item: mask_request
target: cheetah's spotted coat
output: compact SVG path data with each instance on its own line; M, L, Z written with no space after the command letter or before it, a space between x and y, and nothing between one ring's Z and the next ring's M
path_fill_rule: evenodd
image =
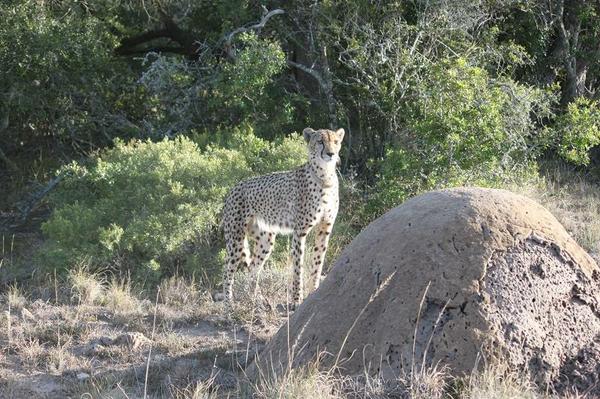
M345 130L314 130L306 127L303 132L309 151L309 161L298 169L261 176L242 181L231 190L225 202L223 214L223 225L225 236L227 255L223 287L223 293L226 300L232 300L234 273L239 266L247 267L250 258L248 238L255 242L250 267L258 277L273 248L276 234L293 234L292 243L292 251L294 274L292 297L294 304L299 304L303 298L303 261L306 237L313 228L317 229L312 267L310 271L313 290L318 287L324 259L333 225L338 211L339 200L338 193L338 181L335 168L339 158L339 153Z

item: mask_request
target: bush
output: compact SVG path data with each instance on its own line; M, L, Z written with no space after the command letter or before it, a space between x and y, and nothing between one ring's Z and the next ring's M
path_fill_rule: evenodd
M568 105L567 111L558 117L554 126L555 132L554 136L558 139L558 153L564 159L577 165L586 165L590 162L589 154L589 150L600 143L600 110L598 102L587 99L583 97L579 97Z
M49 268L67 269L81 261L91 259L91 269L106 268L118 271L130 271L134 279L154 279L178 269L185 271L199 270L202 277L213 276L221 268L217 249L219 241L217 230L222 202L229 188L245 177L294 167L304 162L306 157L302 140L297 134L272 144L254 136L250 128L236 130L228 139L229 149L211 145L202 150L191 140L184 137L158 142L145 141L115 142L114 148L106 150L86 163L73 163L61 169L65 178L50 200L55 212L41 228L49 240L40 252L41 261Z
M150 96L152 105L145 122L156 135L184 132L193 128L212 126L236 126L245 122L252 123L255 127L259 121L267 130L280 131L281 126L290 125L293 111L285 92L278 88L274 83L285 67L285 56L279 43L266 39L262 39L253 34L243 33L236 37L235 44L236 62L220 62L214 59L212 53L204 53L199 60L195 60L152 53L147 54L144 60L145 70L139 81Z
M443 61L433 67L428 81L422 86L407 118L407 137L388 151L381 165L381 173L369 208L370 212L382 212L403 201L409 196L431 189L473 183L489 185L528 171L542 148L534 117L540 118L549 115L549 107L553 99L547 92L518 84L509 79L501 80L491 78L484 69L472 66L462 59Z

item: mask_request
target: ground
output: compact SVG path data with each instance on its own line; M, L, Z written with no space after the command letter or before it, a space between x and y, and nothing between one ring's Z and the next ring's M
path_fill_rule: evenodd
M108 283L108 287L97 291L91 276L79 274L89 281L72 281L71 289L59 285L56 296L48 286L49 299L29 300L21 290L13 287L4 294L0 338L3 347L0 353L0 397L59 398L71 397L78 398L87 393L93 397L105 398L122 397L143 397L145 389L149 397L171 397L195 387L196 383L210 381L224 395L237 390L243 368L252 358L255 352L285 319L285 314L278 310L269 311L261 304L260 314L252 315L252 309L240 305L235 307L231 314L225 314L223 304L214 302L207 292L202 292L191 282L176 277L163 282L157 301L141 300L129 290L127 283L116 282Z
M84 268L76 269L67 277L39 278L32 267L30 260L43 239L38 226L50 212L42 206L34 211L24 223L19 223L19 214L14 209L0 214L0 282L3 290L0 294L0 397L15 398L200 398L233 397L339 398L343 397L380 398L388 397L437 398L449 390L461 388L458 397L473 398L546 397L525 382L505 371L489 370L462 381L448 380L443 370L427 370L398 380L397 386L391 387L376 379L342 380L336 378L335 371L320 373L313 369L285 376L284 380L269 384L246 380L243 370L245 365L279 327L284 326L288 315L284 305L288 297L289 269L271 264L265 271L262 281L260 298L251 298L253 279L251 275L241 275L236 282L237 304L232 311L212 299L217 287L204 286L201 282L177 276L163 281L158 292L141 289L127 281L90 273ZM538 200L551 211L582 246L597 260L600 250L600 189L568 170L555 169L543 179L506 187Z

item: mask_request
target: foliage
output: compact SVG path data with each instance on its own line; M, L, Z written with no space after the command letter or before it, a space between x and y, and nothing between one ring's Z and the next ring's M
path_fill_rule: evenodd
M531 114L540 119L550 114L551 96L544 91L518 84L508 79L501 80L491 78L485 70L470 65L463 59L443 61L431 68L431 76L419 90L419 95L412 105L406 123L408 132L405 138L388 151L382 163L381 176L374 192L371 208L380 212L398 204L410 196L429 189L475 183L487 185L508 178L528 169L539 154L542 147L541 139Z
M137 93L123 77L127 69L127 64L111 58L111 50L117 39L100 20L91 17L80 9L73 8L69 12L57 4L50 6L38 1L11 1L0 4L0 16L3 22L0 27L0 117L4 118L9 128L4 134L8 137L7 144L36 145L46 137L53 137L58 141L67 141L78 148L89 148L89 144L109 142L114 135L127 136L130 126L123 122L123 114L130 111L128 104L135 104Z
M285 66L285 55L279 44L272 41L259 39L253 34L246 33L239 36L239 40L243 47L236 55L236 61L232 63L226 63L223 67L214 88L214 98L210 100L213 108L225 107L239 115L242 120L246 119L255 113L257 109L262 107L261 101L264 101L265 90L272 81L273 77L281 72Z
M64 182L51 198L51 203L55 210L42 229L48 240L39 257L46 267L63 269L73 267L79 261L87 260L95 268L111 268L118 271L132 271L135 277L152 279L166 273L172 273L177 269L191 271L198 269L202 275L215 273L209 267L219 267L217 255L210 255L210 250L220 242L217 234L218 218L223 199L229 188L247 176L295 167L305 160L303 141L295 135L273 143L257 138L250 129L232 133L229 148L210 146L201 151L195 143L184 137L156 142L135 140L127 143L116 140L114 147L83 163L71 163L60 170L65 176ZM194 258L194 253L204 254L204 259Z
M557 131L554 135L559 141L557 146L559 155L565 159L577 165L586 165L590 162L589 152L591 148L600 144L600 106L597 101L590 100L583 97L580 97L568 105L567 111L558 117L553 127Z
M143 64L147 65L138 82L148 91L152 105L150 117L145 120L146 129L152 132L153 137L176 134L187 131L192 128L209 129L224 125L235 126L242 124L254 124L258 121L270 121L266 124L271 128L279 128L279 124L288 123L291 117L289 107L275 108L272 102L266 100L265 95L272 85L275 76L281 72L285 64L283 51L277 42L266 39L259 39L255 34L240 34L237 40L236 62L216 62L209 53L201 61L191 61L181 57L175 57L152 53L147 54Z

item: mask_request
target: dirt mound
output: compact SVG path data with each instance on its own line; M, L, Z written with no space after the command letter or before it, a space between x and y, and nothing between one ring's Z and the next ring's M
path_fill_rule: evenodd
M502 190L461 188L431 192L412 199L373 222L346 248L319 289L306 300L268 344L257 362L259 369L280 371L289 365L296 367L315 360L319 354L322 368L337 365L343 373L351 375L367 372L391 378L416 366L444 364L455 374L470 373L478 365L502 361L512 367L527 370L536 382L559 388L568 384L576 384L580 390L592 386L598 377L600 329L600 268L571 238L555 218L543 207L527 198Z

